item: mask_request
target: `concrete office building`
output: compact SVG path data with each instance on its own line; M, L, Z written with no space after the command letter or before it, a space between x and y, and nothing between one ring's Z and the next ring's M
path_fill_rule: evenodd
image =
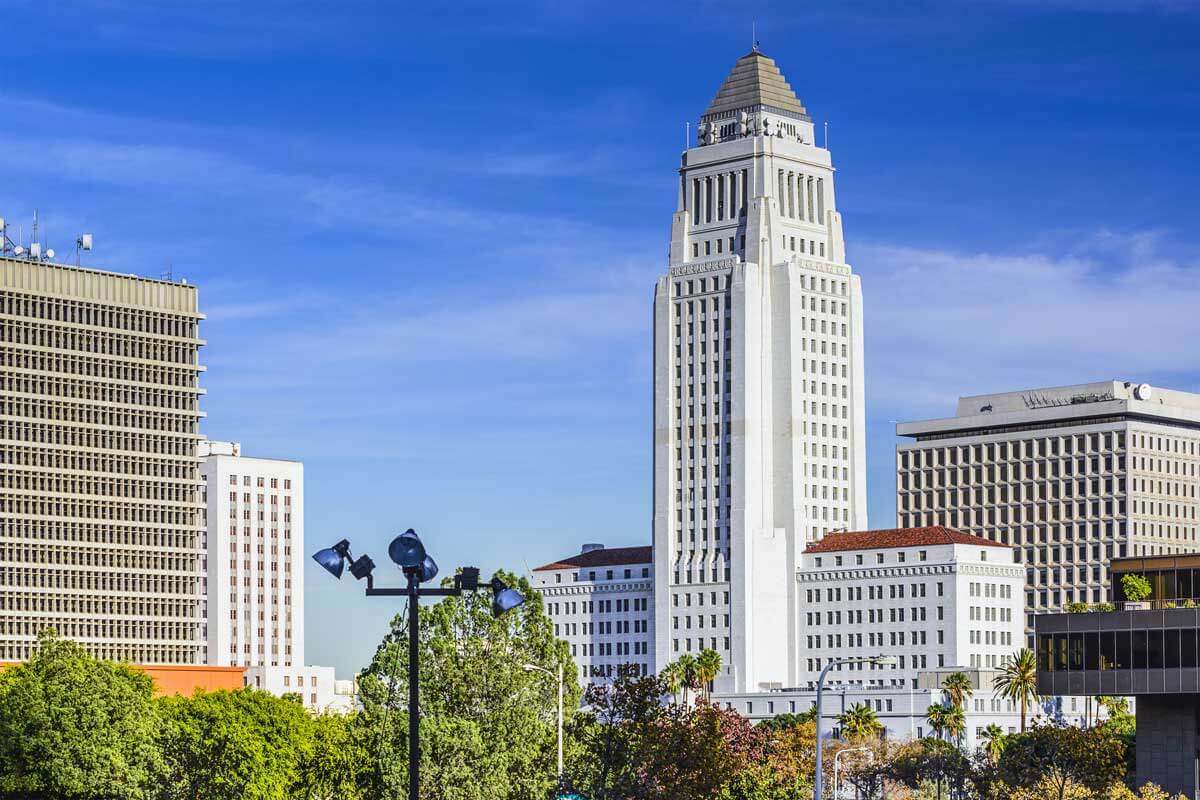
M291 667L304 665L304 479L302 462L243 456L239 443L206 441L200 447L209 571L207 594L208 613L207 654L209 664L254 667Z
M794 578L804 547L831 529L866 527L862 312L860 281L847 264L829 150L816 146L813 121L773 61L756 49L738 59L698 124L698 142L682 154L667 273L657 281L654 306L654 483L655 663L662 664L715 642L726 666L715 684L722 690L752 691L765 686L795 685L805 658L797 624L801 603ZM677 614L696 632L704 620L704 635L680 635L670 621ZM717 600L687 612L686 599L700 597Z
M1180 794L1190 798L1200 797L1200 607L1200 553L1115 559L1111 563L1112 588L1117 611L1036 615L1035 620L1039 691L1045 695L1134 696L1136 703L1136 783L1156 782L1173 797ZM1126 605L1120 579L1126 574L1138 574L1148 578L1153 592L1146 601Z
M898 658L896 667L880 667L867 663L835 666L828 679L859 686L916 686L918 672L957 666L996 670L1023 642L1023 567L1013 563L1013 550L1003 545L944 527L831 533L805 550L797 577L803 604L799 631L805 655L797 686L815 687L819 673L831 658L885 654Z
M1107 599L1108 563L1112 558L1183 552L1197 548L1198 466L1200 462L1200 395L1114 380L1097 383L960 398L955 417L898 424L896 433L914 441L897 447L897 516L900 526L949 525L1017 549L1026 568L1026 630L1031 635L1033 613L1062 609L1072 602L1098 603Z
M204 664L206 651L205 562L197 454L200 386L197 291L195 286L19 258L5 245L0 270L0 441L0 660L28 659L39 631L51 627L103 658L146 664Z
M542 595L557 637L568 642L579 672L576 676L582 688L593 682L606 682L614 678L618 665L636 664L643 675L655 673L653 595L654 575L650 547L606 548L599 544L585 544L580 553L533 569L531 582Z

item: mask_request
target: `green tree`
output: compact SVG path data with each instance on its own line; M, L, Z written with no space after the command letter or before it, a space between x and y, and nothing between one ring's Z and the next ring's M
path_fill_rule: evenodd
M660 671L660 675L665 693L670 694L675 702L678 702L678 696L684 684L684 678L682 671L678 662L671 662Z
M643 676L631 665L621 665L614 681L609 685L592 684L584 694L585 710L575 716L570 727L571 738L580 744L571 765L572 782L583 794L596 800L614 800L635 797L641 782L642 747L645 741L659 734L667 708L659 701L667 693L663 679L653 676Z
M165 800L280 800L290 796L297 787L297 773L313 753L312 728L308 713L298 701L247 688L234 691L200 692L191 697L168 696L157 699L162 725L162 746L168 769L160 796Z
M1125 747L1122 742L1097 729L1035 725L1029 731L1009 737L999 762L999 776L1012 790L1027 790L1042 786L1050 787L1053 800L1067 800L1073 786L1079 786L1094 795L1099 795L1109 790L1122 780L1126 770Z
M966 727L965 711L959 706L955 705L951 705L946 708L943 718L943 726L946 734L949 739L955 742L960 742L965 733Z
M939 739L944 735L947 725L947 715L948 707L939 703L928 706L926 719L930 727Z
M1035 654L1028 648L1022 648L1005 661L1001 668L1000 673L993 678L993 690L1003 698L1019 704L1021 733L1026 731L1027 706L1037 703L1039 697L1037 687L1037 668Z
M864 701L853 705L837 718L843 732L848 739L855 740L877 736L883 730L883 726L878 719L873 709Z
M942 690L946 697L953 706L965 710L965 705L974 693L969 677L964 672L956 672L947 675L942 685Z
M525 579L502 573L501 577L525 596L526 604L498 618L492 616L488 592L469 593L420 608L421 794L430 800L542 800L555 784L557 683L523 667L531 663L555 673L561 664L565 678L564 710L569 716L579 705L579 690L568 644L556 639L540 595ZM397 616L369 667L361 675L362 723L367 729L365 740L377 769L372 777L373 793L388 796L404 793L407 780L407 624L403 615Z
M984 743L983 748L987 756L992 763L998 762L1006 743L1006 735L1003 730L999 725L993 723L988 725L983 731L982 738Z
M703 649L696 659L696 677L707 701L710 694L713 682L720 674L722 663L721 655L715 650L711 649Z
M139 800L146 797L162 767L153 702L153 681L144 673L130 667L94 658L82 647L49 631L39 636L38 646L27 663L0 672L0 793L32 800L43 798L103 798L107 800Z
M1152 592L1152 588L1149 581L1143 575L1130 573L1121 577L1121 584L1127 600L1134 602L1141 602L1150 596Z
M310 722L312 741L310 756L302 761L298 767L296 788L294 794L296 800L358 800L365 796L364 790L371 772L370 757L367 746L366 732L356 714L326 713L312 716Z
M688 702L688 692L689 690L698 688L697 671L697 658L689 653L684 653L676 659L676 663L680 678L683 692L683 701L686 706Z
M817 709L813 706L801 713L783 713L757 723L757 727L776 731L783 730L798 725L815 722Z

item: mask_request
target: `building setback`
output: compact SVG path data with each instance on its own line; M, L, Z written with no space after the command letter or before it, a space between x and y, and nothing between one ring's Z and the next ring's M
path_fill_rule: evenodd
M653 570L650 547L627 547L607 549L598 544L586 544L579 554L533 569L532 584L542 595L557 637L568 642L578 671L577 679L582 687L612 680L619 665L632 664L644 675L655 674L658 668L654 659Z
M40 630L52 627L102 658L146 664L204 664L206 655L205 558L198 475L199 363L197 292L195 286L0 256L0 526L0 660L28 659Z
M243 456L239 444L231 442L203 442L201 448L209 568L207 652L208 664L253 667L290 667L304 664L304 490L302 462Z
M949 525L1015 548L1026 568L1026 633L1031 636L1033 613L1060 610L1072 603L1100 603L1107 599L1108 563L1114 558L1186 552L1197 548L1200 465L1200 395L1114 380L1080 385L960 398L953 418L898 424L897 434L915 441L897 446L897 520L900 525Z
M796 593L795 572L805 545L833 529L866 527L861 290L858 278L846 263L829 150L815 145L813 121L772 60L756 50L740 58L699 122L699 142L682 154L667 273L657 281L654 306L654 555L657 665L717 643L725 667L715 683L720 690L751 691L766 685L795 685L804 658L796 624L802 602ZM686 598L716 600L686 610ZM672 616L680 616L685 628L673 628Z

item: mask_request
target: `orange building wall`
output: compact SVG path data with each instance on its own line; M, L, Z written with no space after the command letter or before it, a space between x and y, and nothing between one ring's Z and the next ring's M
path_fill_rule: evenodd
M244 685L245 668L196 665L136 665L129 665L145 672L153 679L158 694L175 694L190 695L199 690L208 691L241 689ZM19 662L0 662L0 670L13 666L17 666Z

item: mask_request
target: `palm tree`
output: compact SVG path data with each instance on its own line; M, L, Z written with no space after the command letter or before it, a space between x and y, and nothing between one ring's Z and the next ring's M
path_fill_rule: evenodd
M712 649L706 649L701 651L696 660L696 677L702 688L705 698L708 698L712 687L712 683L720 673L722 664L720 654Z
M877 736L883 728L874 711L865 701L853 705L838 717L838 722L847 738L853 740L865 738L871 736Z
M942 734L946 729L946 719L947 707L941 704L935 704L929 706L927 710L926 718L930 727L939 739L942 738Z
M689 653L685 653L676 660L675 664L679 672L683 693L683 699L685 707L688 703L688 690L697 688L697 658Z
M961 741L966 729L966 720L964 710L958 706L952 705L946 708L945 714L943 720L943 726L948 738L954 741Z
M973 694L973 688L970 680L964 672L955 672L946 677L942 686L942 690L952 705L965 710L965 703Z
M1015 653L1003 665L999 674L994 678L993 688L1002 698L1019 703L1020 709L1021 732L1026 731L1026 720L1027 704L1036 703L1038 698L1036 658L1030 648L1023 648Z
M1007 736L999 725L994 724L990 724L982 731L982 738L984 742L984 750L990 760L994 763L998 761L1007 743Z
M678 702L678 695L683 684L683 678L677 662L673 662L666 665L661 671L659 676L663 682L665 688L672 696L674 701Z

